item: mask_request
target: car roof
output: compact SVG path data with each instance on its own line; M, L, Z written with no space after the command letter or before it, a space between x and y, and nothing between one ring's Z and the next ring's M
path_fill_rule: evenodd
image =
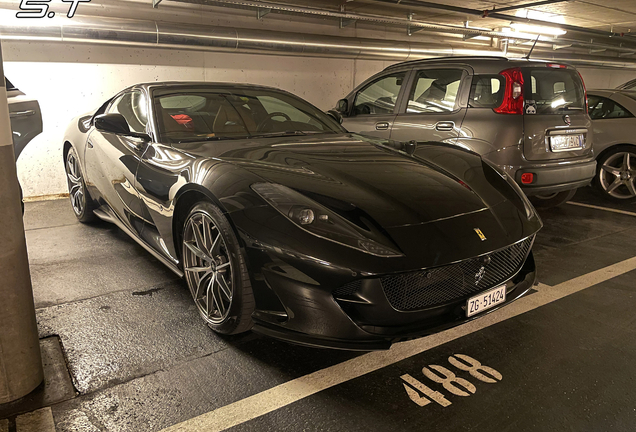
M589 89L587 94L592 94L605 97L611 97L612 95L619 94L627 96L631 98L636 98L636 89Z
M285 91L274 87L258 85L246 83L211 82L202 81L163 81L159 82L149 82L139 83L128 87L122 90L123 91L135 88L144 88L150 90L165 88L165 89L176 88L207 87L213 89L264 89L285 92Z
M485 71L490 72L493 67L500 65L503 67L527 67L544 66L548 63L556 63L565 65L573 69L572 65L559 61L550 61L520 58L510 58L498 56L455 56L453 57L440 57L407 61L398 63L391 65L383 70L388 71L394 69L439 63L450 64L468 64L478 73Z

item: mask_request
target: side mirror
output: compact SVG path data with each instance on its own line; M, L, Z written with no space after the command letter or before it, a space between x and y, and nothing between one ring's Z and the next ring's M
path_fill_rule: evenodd
M130 133L130 129L124 117L120 114L103 114L96 116L94 122L95 128L99 131L125 135Z
M151 141L150 135L143 133L131 132L128 124L124 117L120 114L110 113L112 114L102 114L95 117L94 124L95 128L100 131L103 132L111 133L139 138L145 141Z
M340 99L337 103L335 109L338 112L342 115L346 116L347 115L349 111L349 107L348 100L346 99Z
M339 111L333 109L328 111L327 110L327 114L331 116L333 118L340 124L344 123L343 122L343 117Z

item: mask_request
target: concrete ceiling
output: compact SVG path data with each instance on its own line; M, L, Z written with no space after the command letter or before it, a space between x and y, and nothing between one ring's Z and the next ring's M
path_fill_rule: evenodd
M612 0L602 3L589 0L570 0L557 3L534 6L524 9L506 11L505 14L514 15L518 11L535 11L552 14L556 17L560 17L565 24L620 33L628 33L632 29L636 35L636 0ZM347 12L369 13L393 17L404 17L409 13L414 13L416 19L438 23L460 25L467 21L473 26L484 27L493 29L505 26L507 22L497 19L487 18L455 12L444 11L425 7L417 7L409 5L400 4L397 0L393 4L389 2L383 3L371 0L356 0L352 1L338 0L282 0L276 2L338 11L343 3ZM512 6L534 3L534 0L528 0L521 2L517 0L499 0L493 1L471 0L464 1L452 0L433 0L430 2L442 5L458 6L481 11L488 10L490 11Z

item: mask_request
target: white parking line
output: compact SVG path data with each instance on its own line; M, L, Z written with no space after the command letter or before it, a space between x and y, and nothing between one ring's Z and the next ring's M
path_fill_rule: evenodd
M276 410L326 389L375 371L453 340L516 316L636 269L636 256L629 259L551 287L546 285L539 285L536 293L522 298L499 310L468 323L434 335L411 341L396 344L388 351L372 352L287 382L254 395L164 429L162 432L210 432L221 431L248 421Z
M567 204L583 207L606 211L621 214L627 215L634 216L636 217L636 212L631 212L618 209L604 207L593 205L582 203L570 201L568 201Z

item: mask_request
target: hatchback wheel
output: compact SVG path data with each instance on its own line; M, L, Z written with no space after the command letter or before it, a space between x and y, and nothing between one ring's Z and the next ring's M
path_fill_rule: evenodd
M95 220L95 216L93 212L94 208L93 202L86 189L85 183L82 175L79 160L73 147L71 147L67 153L65 167L69 196L74 213L79 221L85 223Z
M604 155L599 161L597 165L597 170L596 187L607 197L616 200L633 200L636 196L636 149L628 147L617 147Z
M254 300L249 277L239 244L229 223L219 208L207 202L201 202L192 208L183 227L182 242L182 260L186 280L195 303L200 314L210 327L217 332L225 334L234 334L244 332L250 329L252 325L251 315L254 309Z

